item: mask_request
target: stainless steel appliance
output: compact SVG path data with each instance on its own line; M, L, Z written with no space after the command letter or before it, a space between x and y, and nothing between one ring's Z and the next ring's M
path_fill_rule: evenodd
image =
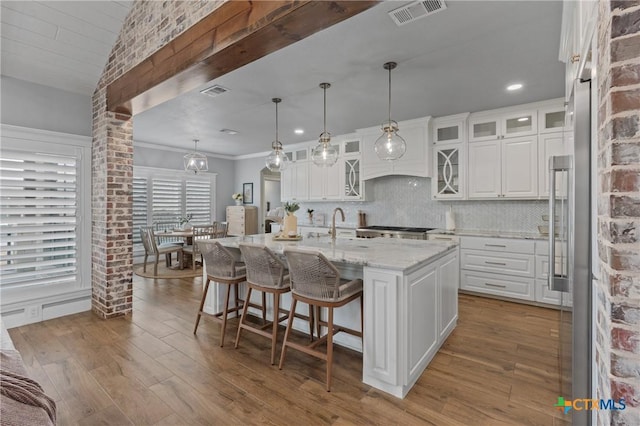
M593 344L591 334L592 326L592 280L591 267L592 251L591 180L591 85L590 81L576 81L571 99L568 104L566 114L569 128L573 135L573 146L569 145L568 155L551 157L549 165L550 188L549 209L549 289L561 292L562 300L559 321L559 343L560 395L568 399L593 398L592 377ZM590 425L591 421L588 410L572 410L572 423L578 425Z
M427 239L427 232L435 228L396 227L390 226L364 226L356 229L356 237L361 238L390 238L413 239Z

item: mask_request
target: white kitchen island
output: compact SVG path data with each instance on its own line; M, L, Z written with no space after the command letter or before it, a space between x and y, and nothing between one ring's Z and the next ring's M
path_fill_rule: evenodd
M333 242L326 236L291 242L273 241L272 233L215 240L236 251L240 242L264 244L276 253L282 255L285 248L290 247L320 251L339 268L345 278L361 277L364 283L364 341L340 332L334 342L363 352L363 382L402 399L407 394L456 325L458 315L459 251L456 243L421 240L387 239L339 239ZM335 323L359 330L360 318L358 300L336 311ZM205 311L212 313L221 311L224 288L216 285L210 290L205 306ZM300 321L293 327L308 333L308 324ZM290 305L290 295L285 295L280 305L286 308ZM198 242L203 252L211 242L202 241Z

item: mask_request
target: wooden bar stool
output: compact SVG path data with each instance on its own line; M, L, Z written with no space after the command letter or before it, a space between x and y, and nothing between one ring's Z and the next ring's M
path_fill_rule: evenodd
M223 311L212 315L213 318L222 322L220 346L223 347L228 313L237 312L244 306L245 301L239 299L238 290L238 284L242 282L246 281L246 269L244 263L239 261L229 250L222 246L219 242L214 242L207 250L202 252L205 270L207 277L193 333L196 334L199 322L203 313L203 309L209 287L211 281L227 285L227 288ZM231 287L234 287L235 293L235 306L229 310L229 303Z
M240 321L236 337L235 348L238 347L242 329L267 337L271 339L271 365L275 364L278 324L288 318L289 312L280 307L280 295L290 291L289 280L285 264L267 247L259 244L241 243L239 245L246 267L248 290L246 300L249 301L253 289L262 292L262 312L264 325L260 327L253 326L246 322L246 318L249 304L245 304ZM273 322L266 323L266 293L273 294ZM285 313L284 317L280 317L281 312ZM271 332L265 331L271 326Z
M341 279L339 271L322 253L295 249L285 249L284 251L289 267L292 296L292 302L290 312L294 312L298 301L321 308L325 307L328 311L328 320L324 323L317 314L317 324L327 326L327 334L309 345L303 345L289 341L289 337L293 323L293 316L290 316L285 333L279 366L281 370L285 359L287 346L326 361L326 390L330 391L332 379L333 345L333 336L339 332L345 332L362 338L362 332L334 325L334 309L345 305L360 297L361 327L362 331L363 307L362 301L363 289L362 279L348 280ZM326 352L316 349L322 342L326 342L327 347Z

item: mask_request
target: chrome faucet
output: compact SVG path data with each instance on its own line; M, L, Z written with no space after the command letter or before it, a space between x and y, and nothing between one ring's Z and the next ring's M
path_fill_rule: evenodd
M332 217L332 225L330 231L332 241L335 241L336 237L336 224L335 226L336 213L339 211L341 214L343 223L345 220L345 216L344 211L340 208L339 207L334 209Z

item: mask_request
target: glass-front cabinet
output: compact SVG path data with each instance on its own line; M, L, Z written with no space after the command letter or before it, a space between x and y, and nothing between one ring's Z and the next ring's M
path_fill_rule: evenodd
M432 182L432 197L435 199L463 199L465 195L464 190L464 177L465 167L464 144L446 144L434 146L435 169L436 175Z
M476 115L472 114L469 120L469 142L494 140L499 139L532 135L537 134L538 130L537 123L537 110L530 110L507 112L502 114L490 115Z
M565 130L565 114L564 105L561 104L555 107L542 108L538 112L538 130L539 134L561 132Z
M346 200L364 200L364 183L362 179L362 172L361 141L359 138L346 136L343 141L343 155L340 159L341 186L342 192L341 197Z

